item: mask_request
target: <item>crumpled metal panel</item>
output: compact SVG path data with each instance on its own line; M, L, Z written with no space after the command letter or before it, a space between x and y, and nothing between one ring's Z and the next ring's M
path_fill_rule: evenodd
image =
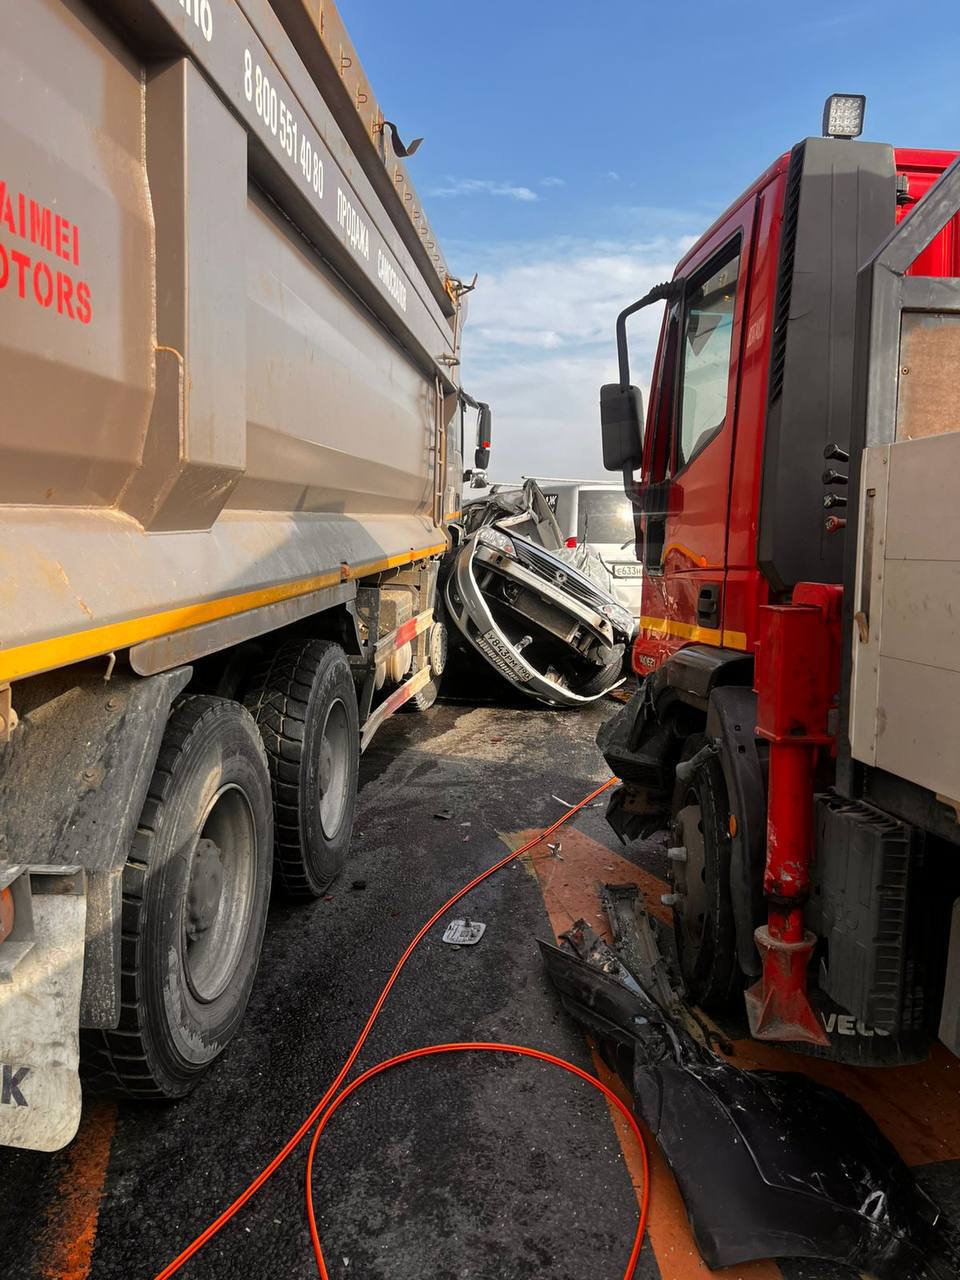
M564 937L562 948L540 942L544 962L568 1012L600 1038L606 1056L632 1086L636 1111L650 1128L677 1181L698 1247L709 1268L720 1268L771 1257L812 1258L841 1264L883 1280L954 1280L960 1272L960 1236L920 1187L889 1141L860 1106L837 1091L820 1085L797 1072L747 1071L733 1065L712 1051L716 1036L681 999L676 981L668 981L673 994L665 1001L654 997L653 970L665 981L670 969L650 964L649 935L639 937L641 913L616 910L608 889L607 906L617 943L614 949L581 920ZM643 964L633 963L643 950Z

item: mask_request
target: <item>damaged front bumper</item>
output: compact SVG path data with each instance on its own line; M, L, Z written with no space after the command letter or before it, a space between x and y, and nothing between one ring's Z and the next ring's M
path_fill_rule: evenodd
M468 538L458 553L445 587L448 613L463 638L512 686L547 705L573 707L591 703L622 682L625 655L635 629L634 619L611 595L540 546L492 526L485 526Z
M567 1010L598 1037L605 1054L632 1086L636 1110L650 1128L676 1178L699 1250L711 1269L767 1258L810 1258L841 1264L879 1280L954 1280L960 1273L960 1240L868 1115L850 1099L797 1073L741 1070L717 1055L674 984L665 986L661 958L651 951L651 925L638 899L633 921L615 895L607 894L607 909L617 942L615 951L582 921L572 928L559 947L540 942L545 964Z

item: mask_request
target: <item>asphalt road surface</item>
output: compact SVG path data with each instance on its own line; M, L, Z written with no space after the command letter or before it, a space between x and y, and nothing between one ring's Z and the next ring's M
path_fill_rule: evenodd
M362 763L360 800L351 862L328 898L305 906L274 901L254 995L241 1034L191 1097L173 1107L88 1103L78 1140L57 1156L0 1151L0 1277L5 1280L149 1280L247 1184L298 1126L340 1067L393 964L418 925L460 885L515 846L519 833L547 826L562 810L609 776L593 738L610 701L573 714L505 700L477 706L448 700L425 715L397 715L380 731ZM313 1183L327 1261L336 1280L527 1280L621 1280L637 1218L638 1153L596 1091L555 1069L525 1060L478 1055L413 1063L376 1079L342 1108L321 1140ZM551 938L580 914L598 914L597 880L632 877L657 904L664 868L650 847L622 850L595 807L562 832L559 850L540 849L476 889L459 913L488 925L478 946L451 948L435 928L404 972L360 1060L360 1068L412 1047L462 1039L509 1041L547 1049L591 1071L598 1068L581 1033L562 1011L543 973L535 938ZM881 1122L923 1181L952 1207L960 1187L960 1070L945 1053L920 1069L839 1075ZM183 1271L194 1280L315 1276L304 1210L304 1151L298 1151L260 1193ZM636 1275L644 1280L705 1280L671 1177L654 1157L650 1231ZM836 1280L852 1273L818 1265L762 1262L723 1273L741 1280Z

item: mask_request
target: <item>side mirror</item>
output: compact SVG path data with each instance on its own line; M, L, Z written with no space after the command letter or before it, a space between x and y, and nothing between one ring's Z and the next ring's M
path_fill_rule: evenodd
M479 470L485 471L489 464L492 417L489 405L483 402L479 402L477 446L474 458L475 467Z
M628 483L628 471L632 473L641 464L644 414L641 392L629 383L629 355L626 333L626 322L629 317L652 303L664 301L671 305L683 297L686 285L683 276L655 286L646 295L623 310L617 317L616 325L619 383L603 385L600 398L603 459L605 470L624 472L625 487Z
M635 386L622 386L618 383L601 386L600 397L603 464L608 471L621 472L628 466L634 471L639 465L642 457L643 423L644 416L642 394Z

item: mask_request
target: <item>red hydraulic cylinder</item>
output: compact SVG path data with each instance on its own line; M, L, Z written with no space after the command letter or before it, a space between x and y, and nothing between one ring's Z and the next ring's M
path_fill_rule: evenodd
M813 845L812 805L814 764L817 748L806 742L772 741L769 750L768 813L767 859L764 877L764 891L771 903L769 925L772 935L790 943L803 941L804 929L802 905L809 893L811 852Z
M787 606L766 606L760 609L760 633L755 671L758 712L757 733L769 742L767 844L764 889L768 902L768 922L756 930L755 939L763 961L762 979L744 994L752 1033L758 1039L801 1041L824 1045L830 1043L807 995L807 965L818 940L805 928L804 907L809 894L814 847L813 826L814 775L818 752L834 740L830 716L838 691L841 588L819 584L801 584L794 590L794 602Z

